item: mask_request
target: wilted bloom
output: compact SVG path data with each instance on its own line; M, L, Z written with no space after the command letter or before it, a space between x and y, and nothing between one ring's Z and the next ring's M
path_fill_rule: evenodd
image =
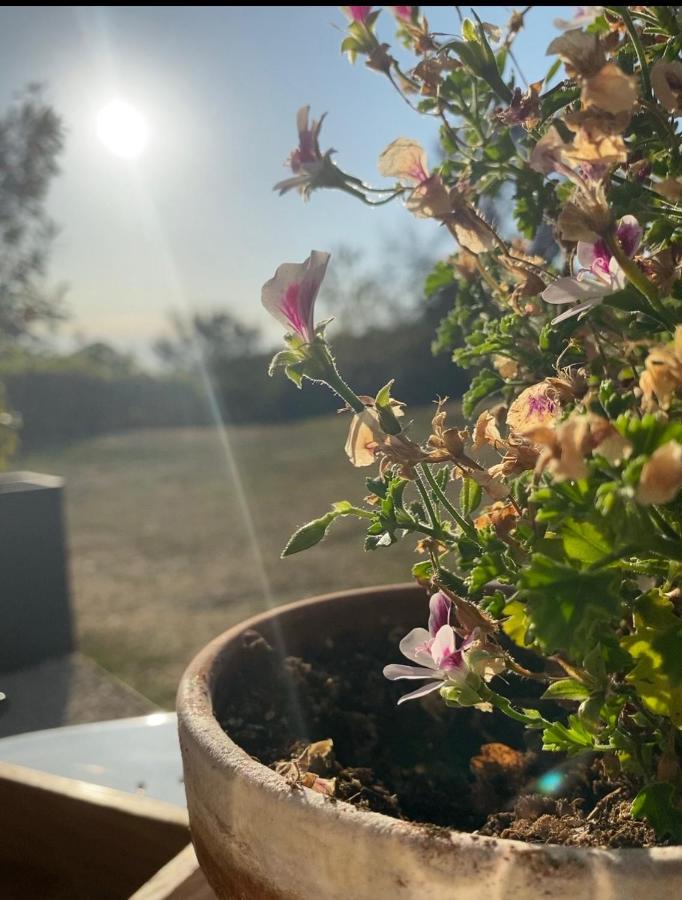
M542 174L546 175L556 171L573 179L573 173L564 162L565 151L571 147L563 138L556 127L552 125L535 145L531 154L529 162L530 168Z
M668 177L652 184L653 189L667 200L673 203L676 203L682 200L682 178Z
M574 16L569 20L558 18L554 20L555 27L564 30L581 28L592 24L603 12L604 8L600 6L592 6L590 7L576 7Z
M474 520L475 527L479 530L485 527L492 527L499 538L504 538L514 529L517 523L519 516L517 508L512 504L508 502L497 501Z
M667 346L654 347L649 353L645 362L645 369L640 378L640 388L643 394L644 406L651 406L654 395L660 408L667 409L677 391L682 385L682 326L677 326L675 332L673 343Z
M594 107L613 115L624 114L631 116L638 99L638 91L637 80L632 76L625 73L617 64L609 62L596 73L586 78L582 84L581 101L585 110Z
M654 64L651 70L651 81L652 87L659 101L671 114L678 115L682 113L682 63L678 60L667 62L661 60Z
M544 381L527 388L513 401L508 410L506 424L511 430L522 434L530 429L538 427L553 427L561 412L561 406L556 389L546 381Z
M593 242L578 241L576 255L580 267L576 276L559 278L545 289L542 294L542 299L551 304L573 304L571 308L553 319L552 325L568 318L588 311L601 302L605 296L623 288L626 282L625 275L603 239L599 239ZM622 218L617 225L616 238L626 254L631 258L636 253L641 240L642 230L635 217L630 215Z
M580 110L566 115L564 120L567 127L576 134L573 143L565 148L564 156L574 164L584 167L585 165L602 167L604 171L612 166L624 163L627 159L627 152L622 135L630 120L630 116L627 112L616 115L592 108Z
M519 366L517 361L499 354L498 354L493 357L493 363L498 373L505 379L514 379L518 377L519 371Z
M528 432L529 438L542 447L536 468L538 474L547 471L557 481L583 479L587 474L587 457L594 452L615 466L630 456L632 449L631 443L621 435L608 420L594 414L581 414L575 413L552 429L540 427Z
M372 6L341 6L341 9L348 18L353 22L357 22L363 24L365 24L370 15L372 10Z
M385 435L380 426L377 411L373 408L367 407L363 412L354 414L350 424L349 431L345 446L345 452L353 466L362 467L371 465L375 462L377 450Z
M290 166L294 176L283 180L274 185L274 190L278 190L281 196L291 189L297 188L304 198L308 199L311 192L318 187L340 187L342 179L331 158L332 149L322 155L319 145L319 133L326 114L309 124L309 106L304 106L297 111L297 126L299 138L299 144L288 157L285 164Z
M523 125L528 129L534 128L538 123L539 119L540 105L539 97L543 82L539 81L531 84L524 94L519 87L515 87L510 105L506 108L499 108L495 113L498 120L506 125Z
M682 445L673 439L657 449L643 466L636 494L637 501L643 505L664 504L674 500L682 486Z
M587 474L586 456L590 449L589 438L589 424L587 417L577 415L571 417L554 428L538 427L528 432L530 438L543 448L538 458L536 469L537 474L547 471L552 475L555 481L578 480L585 478Z
M568 31L563 35L553 40L547 49L547 55L557 54L564 63L569 77L576 77L587 78L597 74L607 62L603 47L597 35L576 28Z
M426 153L419 142L406 138L399 138L390 144L380 156L378 166L380 174L387 177L395 177L403 186L413 188L405 204L417 217L429 217L440 218L450 213L450 204L447 190L438 174L429 175Z
M314 306L320 286L323 280L330 257L330 253L313 250L308 258L301 264L286 263L278 267L273 278L263 285L261 299L264 307L293 334L306 343L312 342L315 336L314 317Z
M490 646L486 646L485 637L476 629L463 640L457 638L453 627L449 624L450 602L444 594L439 592L431 597L430 606L429 629L415 628L401 641L399 647L402 654L417 666L392 664L383 668L384 676L390 680L428 680L426 684L400 698L398 704L424 696L449 685L463 684L471 672L488 681L504 667L501 655Z

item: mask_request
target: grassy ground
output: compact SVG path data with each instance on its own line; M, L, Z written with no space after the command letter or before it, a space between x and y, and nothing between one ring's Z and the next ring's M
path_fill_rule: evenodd
M154 701L171 708L178 679L190 657L212 637L244 617L274 605L314 594L351 587L407 580L414 556L407 544L363 555L360 523L340 520L326 543L282 562L278 556L291 532L302 523L323 513L334 499L360 500L366 472L353 469L342 454L348 417L337 416L284 426L230 427L225 442L217 429L158 430L114 435L23 458L16 466L65 476L73 595L80 648ZM431 408L417 412L418 425L426 424Z

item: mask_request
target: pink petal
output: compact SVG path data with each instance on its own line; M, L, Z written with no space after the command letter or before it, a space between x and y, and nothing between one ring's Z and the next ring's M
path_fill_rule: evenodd
M429 603L430 613L428 623L428 629L431 635L435 636L438 631L444 624L448 624L451 606L451 601L441 590L431 596Z
M631 215L626 215L619 220L617 227L617 238L620 244L627 255L631 257L635 254L640 245L643 231L639 223L635 217Z
M313 251L306 261L300 264L287 263L278 267L274 276L262 288L262 304L270 313L288 329L296 333L304 340L310 342L314 336L314 304L330 258L329 252Z

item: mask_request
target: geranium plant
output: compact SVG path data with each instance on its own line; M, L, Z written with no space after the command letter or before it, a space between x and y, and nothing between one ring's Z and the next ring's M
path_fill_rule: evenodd
M307 380L329 386L347 406L351 418L345 451L353 466L372 467L364 502L337 501L326 514L298 529L283 552L285 557L318 544L337 517L353 516L366 526L365 551L380 551L413 537L424 555L411 574L431 592L429 628L415 628L399 645L410 665L387 664L385 677L416 681L404 700L437 691L450 706L475 706L509 716L540 732L545 750L602 754L636 790L631 815L646 818L662 839L682 840L682 497L682 205L679 117L682 113L681 7L585 7L548 46L551 65L544 80L525 85L512 47L528 12L514 13L504 31L473 17L460 20L459 36L434 35L419 7L342 7L348 22L341 50L383 76L414 112L433 118L439 132L442 158L431 168L419 143L400 136L381 154L377 168L391 182L376 188L345 172L319 146L322 118L310 125L307 107L298 112L299 145L288 158L293 176L276 186L283 193L296 186L306 200L317 188L339 188L371 205L401 199L413 215L434 218L454 237L453 256L438 263L426 282L426 295L448 287L456 298L434 341L473 376L460 406L469 426L449 425L443 401L438 400L430 435L416 435L390 380L374 397L358 396L338 372L323 323L314 324L314 305L330 256L315 250L303 264L284 264L263 289L263 304L287 327L286 346L272 361L271 374L280 369L300 387ZM504 679L511 674L545 683L544 697L558 701L563 712L548 718L547 704L518 707L503 694ZM402 67L378 33L383 19L414 59ZM515 647L533 651L539 665L521 665ZM512 215L493 216L503 205Z

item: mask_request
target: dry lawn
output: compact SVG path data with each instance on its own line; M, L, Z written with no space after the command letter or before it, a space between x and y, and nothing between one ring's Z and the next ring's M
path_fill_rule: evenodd
M353 470L342 453L348 417L336 416L291 425L229 427L225 435L213 428L143 431L114 435L23 458L18 466L65 476L73 596L80 648L112 672L160 705L172 708L176 684L185 664L205 642L232 624L265 608L309 595L351 587L407 580L413 557L412 545L399 545L364 555L360 522L340 520L324 544L287 560L279 560L279 552L296 526L325 512L332 500L362 498L366 471ZM417 425L426 425L431 409L416 414Z

